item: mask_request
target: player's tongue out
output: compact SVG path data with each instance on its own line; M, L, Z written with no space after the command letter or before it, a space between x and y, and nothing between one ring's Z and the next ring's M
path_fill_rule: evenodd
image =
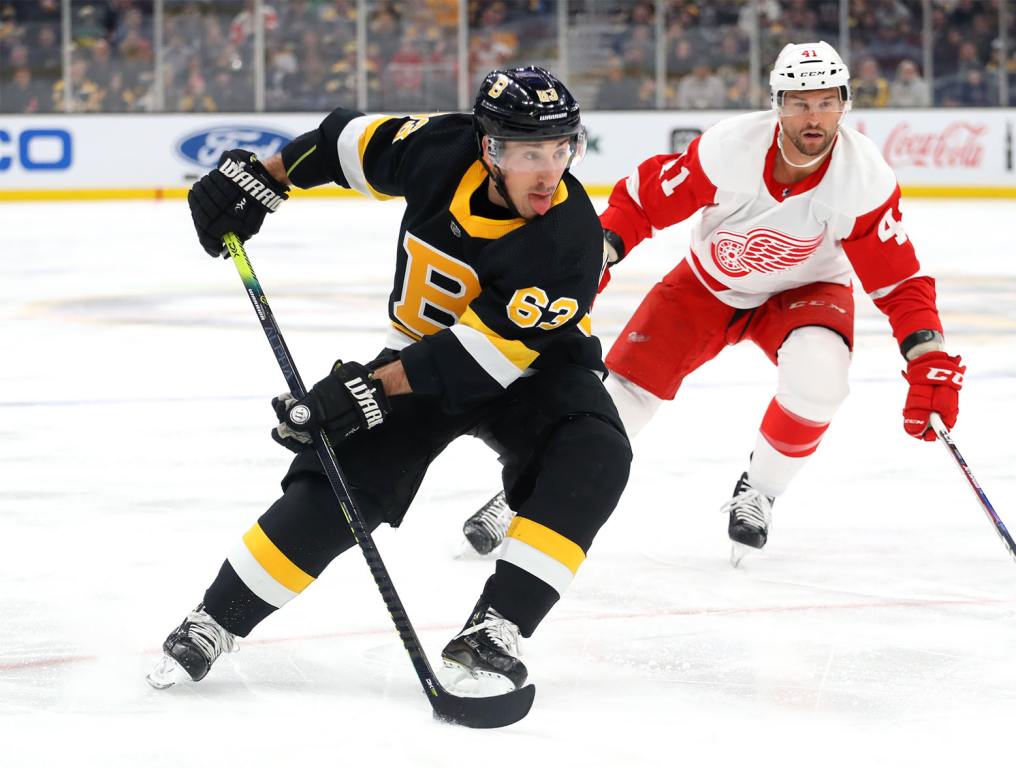
M530 192L528 196L529 203L537 215L543 215L548 211L551 206L553 190L541 191Z

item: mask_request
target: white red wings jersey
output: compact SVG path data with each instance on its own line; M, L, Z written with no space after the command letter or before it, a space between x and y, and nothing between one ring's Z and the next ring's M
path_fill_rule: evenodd
M777 293L815 282L850 284L854 272L877 305L889 316L898 340L921 328L941 330L935 307L934 280L919 275L920 267L899 210L900 191L894 173L869 138L843 125L828 157L817 170L796 184L783 185L773 179L778 124L775 114L769 110L725 119L694 140L684 153L651 157L616 185L600 224L621 236L627 253L645 237L702 210L692 234L690 263L697 276L719 300L735 308L755 308Z

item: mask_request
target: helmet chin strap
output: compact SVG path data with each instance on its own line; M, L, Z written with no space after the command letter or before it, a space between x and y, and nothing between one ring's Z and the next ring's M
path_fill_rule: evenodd
M802 164L795 163L788 158L784 150L783 141L784 128L781 122L777 140L777 145L780 153L784 161L793 168L802 169L811 167L823 160L829 153L833 147L834 141L830 141L829 146L819 155L810 161ZM838 131L843 119L843 114L837 122L836 129Z
M781 155L785 163L794 168L801 169L811 167L823 160L827 154L831 151L834 142L830 142L829 146L819 155L810 161L802 164L795 163L788 158L784 150L782 136L783 138L783 131L782 126L777 137L777 144Z
M488 164L484 146L482 139L478 141L479 147L480 160L494 184L495 189L505 202L508 209L514 218L524 218L514 204L509 194L505 184L503 174L496 164Z
M483 162L487 170L490 177L493 181L496 190L506 203L508 209L515 218L524 218L514 204L509 194L505 184L503 174L497 166L491 167L484 160Z

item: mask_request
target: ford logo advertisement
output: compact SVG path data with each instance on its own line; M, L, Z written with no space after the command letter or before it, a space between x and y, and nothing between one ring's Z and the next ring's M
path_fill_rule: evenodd
M236 148L252 152L262 158L267 158L279 152L281 148L293 139L289 136L259 127L223 126L191 134L183 139L177 147L178 153L188 161L205 168L213 168L222 152Z

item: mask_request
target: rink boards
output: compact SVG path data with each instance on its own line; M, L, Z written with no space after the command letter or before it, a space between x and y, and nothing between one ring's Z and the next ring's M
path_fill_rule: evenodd
M100 199L145 199L183 196L193 180L210 168L224 149L242 146L264 157L274 153L292 138L316 126L321 116L303 113L204 115L0 115L0 201ZM1016 197L1013 138L1016 109L936 109L932 110L856 110L847 114L846 122L872 138L895 171L908 196L983 196ZM593 194L607 194L615 182L648 155L678 151L709 126L736 111L630 111L584 113L589 139L589 152L576 174ZM309 193L328 195L356 194L336 187Z

